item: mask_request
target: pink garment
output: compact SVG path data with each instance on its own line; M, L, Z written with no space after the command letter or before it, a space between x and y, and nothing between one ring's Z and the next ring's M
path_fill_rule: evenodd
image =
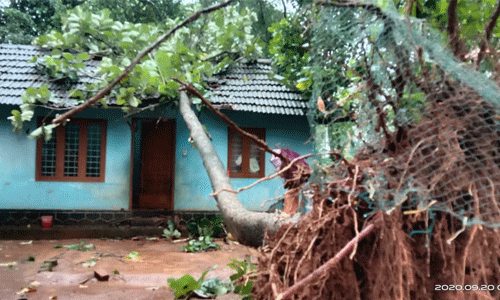
M274 151L282 155L291 161L301 155L287 148L283 149L275 149ZM295 165L287 171L280 175L286 180L288 180L294 178L294 172L297 171L297 167ZM273 154L270 160L277 170L280 170L282 167L282 163L283 163L281 159ZM309 165L308 164L304 159L300 159L296 164L300 164L304 165L307 169L309 169Z

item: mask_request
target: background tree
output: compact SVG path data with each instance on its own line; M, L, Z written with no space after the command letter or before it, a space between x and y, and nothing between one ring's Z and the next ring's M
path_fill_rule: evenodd
M123 22L127 21L133 23L161 23L168 18L173 19L182 16L183 10L180 0L87 0L82 2L82 9L96 13L104 9L108 9L110 12L110 17L117 21Z
M29 44L38 34L37 29L35 24L29 15L20 11L16 9L9 8L5 8L0 10L0 43L25 44Z
M132 0L130 1L122 0L16 0L10 0L10 6L0 9L0 43L23 44L29 44L36 37L54 30L60 31L63 23L63 19L67 12L77 6L82 5L83 9L95 12L105 9L109 9L111 17L122 22L126 21L134 23L159 23L168 18L173 18L182 16L182 11L180 2L175 0Z

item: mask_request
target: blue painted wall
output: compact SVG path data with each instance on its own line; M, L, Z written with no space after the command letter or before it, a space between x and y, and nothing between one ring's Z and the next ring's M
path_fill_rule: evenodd
M59 182L35 181L36 141L27 138L26 131L19 134L12 133L12 127L7 118L14 106L0 105L0 209L128 209L129 203L128 175L130 168L130 131L127 124L123 120L121 112L116 110L89 110L77 116L83 118L99 118L108 120L108 129L106 159L106 183ZM25 130L32 130L36 128L36 121L26 123ZM47 111L39 110L36 115L43 115Z
M13 134L11 125L7 118L14 106L0 105L0 209L94 209L104 210L129 209L130 195L131 145L131 130L119 109L90 109L78 115L79 118L98 118L107 120L106 175L104 183L58 182L35 182L36 141L27 138L27 133ZM160 117L176 119L176 150L174 204L175 210L217 210L215 200L208 196L213 191L197 150L188 142L189 132L181 116L171 109L160 109L152 112L148 111L134 116L141 118ZM311 153L312 144L304 144L309 137L309 127L305 118L238 112L226 112L229 117L243 127L259 127L266 128L266 140L270 147L288 147L302 154ZM240 199L247 208L253 210L264 210L268 207L261 207L262 201L283 194L282 179L278 178L263 183L254 188L240 193ZM200 120L207 128L213 139L213 143L224 165L227 166L227 125L210 112L204 111L199 114ZM234 189L253 183L256 179L232 179ZM269 175L275 171L269 161L270 155L266 153L265 174ZM26 124L26 129L34 130L37 126L34 121ZM48 111L40 110L36 115L44 115Z

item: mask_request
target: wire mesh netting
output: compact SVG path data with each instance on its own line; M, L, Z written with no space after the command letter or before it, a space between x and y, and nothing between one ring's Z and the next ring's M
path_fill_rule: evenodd
M382 7L370 2L337 1L332 3L316 3L317 14L304 27L310 36L311 73L314 77L308 115L318 155L309 189L312 200L312 209L298 224L285 226L267 239L270 251L259 259L259 271L254 290L255 299L277 299L310 274L321 269L315 279L294 292L288 299L500 299L500 239L496 230L500 225L500 209L498 201L500 194L500 95L497 83L465 63L457 60L447 48L443 36L431 30L424 21L401 16L393 6ZM321 268L351 241L357 241L350 255L329 268ZM355 238L365 224L376 224L376 231L359 242ZM443 288L457 287L454 292L444 293ZM333 150L337 152L329 157L322 154Z
M313 70L315 84L310 105L310 117L313 127L319 126L331 132L338 132L339 138L332 138L327 141L329 149L341 149L345 157L352 158L356 153L370 156L377 160L378 172L365 183L371 192L363 196L375 209L390 210L402 203L420 209L447 211L467 224L478 223L494 227L500 226L500 208L496 200L500 194L500 118L498 114L500 103L498 86L485 76L460 63L443 45L441 36L428 29L423 21L403 17L389 9L384 10L373 4L338 2L333 5L323 7L318 21L312 28ZM330 113L340 116L322 124L315 122L322 113L326 119ZM317 108L318 98L327 104L326 112L320 112ZM324 137L319 143L325 143Z

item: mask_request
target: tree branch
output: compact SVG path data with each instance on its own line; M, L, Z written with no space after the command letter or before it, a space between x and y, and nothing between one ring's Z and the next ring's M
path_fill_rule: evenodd
M450 47L455 56L462 59L462 55L461 51L459 35L459 28L457 16L457 4L458 0L450 0L449 5L447 10L448 18L447 31Z
M500 0L497 3L497 4L496 8L490 17L484 28L485 34L484 38L480 45L480 49L478 55L476 63L476 68L478 68L480 64L480 63L484 57L486 51L489 46L489 41L491 38L493 30L495 27L498 19L500 15Z
M263 149L268 152L280 158L283 162L288 164L291 161L280 153L278 153L270 148L267 144L256 136L247 132L242 129L225 115L217 109L206 99L201 94L197 89L190 85L176 78L171 79L179 83L184 87L183 89L188 92L200 99L210 110L225 122L232 128L242 135L248 137L256 143Z
M235 0L230 0L198 11L173 28L146 49L139 53L118 77L117 77L103 89L85 102L60 116L56 118L51 122L54 124L58 124L78 113L86 109L91 105L110 93L112 89L124 79L133 69L138 64L139 64L142 58L151 52L174 34L179 29L196 20L202 15L218 10L227 6Z
M242 187L236 190L222 189L218 190L215 192L209 195L209 196L213 197L217 196L220 192L224 191L236 194L240 193L242 191L247 190L251 188L264 181L270 180L276 177L285 172L289 169L296 163L300 160L303 159L310 157L314 155L315 154L311 153L301 156L300 156L292 160L288 165L277 172L265 177L261 178L248 186Z

